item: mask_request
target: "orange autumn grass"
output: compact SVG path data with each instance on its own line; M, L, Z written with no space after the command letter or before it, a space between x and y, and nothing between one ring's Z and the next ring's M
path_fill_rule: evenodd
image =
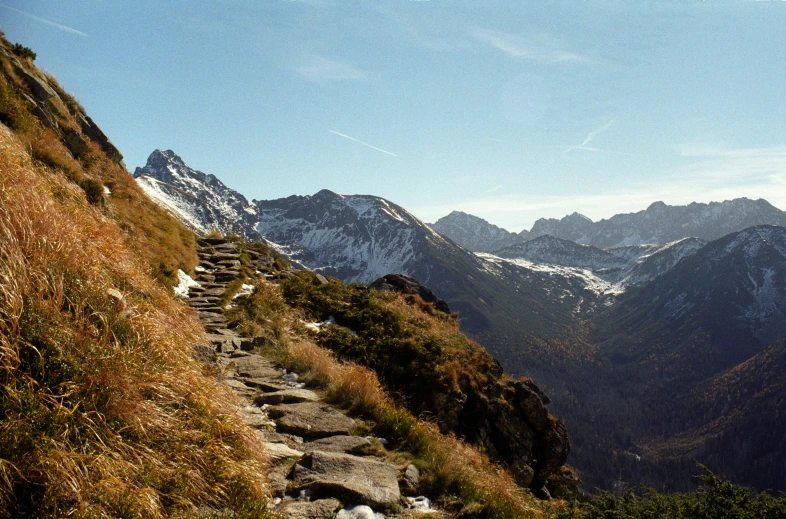
M264 457L252 431L235 415L232 395L194 359L192 347L204 333L192 315L172 300L150 276L148 267L126 249L124 236L115 223L86 202L84 193L62 176L34 162L21 143L0 124L0 393L0 517L20 516L94 518L105 517L190 517L203 512L215 517L260 517L265 511ZM113 287L125 296L120 303L106 292Z

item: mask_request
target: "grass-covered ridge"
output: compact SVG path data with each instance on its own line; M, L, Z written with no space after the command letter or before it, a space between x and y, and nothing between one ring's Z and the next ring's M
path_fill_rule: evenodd
M265 508L264 457L253 434L233 413L233 396L192 357L192 346L201 338L202 330L192 315L172 299L151 276L148 264L127 247L128 237L101 209L88 203L86 193L65 176L31 157L29 142L15 136L0 126L0 427L0 517L187 517L208 509L238 517L259 517Z

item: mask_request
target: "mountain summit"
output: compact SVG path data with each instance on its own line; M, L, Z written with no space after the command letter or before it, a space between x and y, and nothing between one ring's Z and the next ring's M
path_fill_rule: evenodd
M241 194L225 185L216 177L191 168L172 150L161 151L156 150L151 153L144 167L137 167L133 174L139 184L149 197L167 209L185 225L191 229L203 234L215 230L223 234L237 234L250 239L258 240L262 237L255 231L256 213L254 206Z

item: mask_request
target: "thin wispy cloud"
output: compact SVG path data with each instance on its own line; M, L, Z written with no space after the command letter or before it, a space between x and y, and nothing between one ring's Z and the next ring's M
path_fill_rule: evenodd
M596 61L587 56L559 48L553 44L547 44L527 39L519 35L494 30L475 27L470 27L469 34L475 38L496 48L511 57L520 60L541 63L563 63L590 64Z
M587 145L598 135L606 131L618 121L614 119L608 122L602 126L590 132L587 136L582 142L582 143L576 146L571 146L565 149L564 153L567 153L573 150L581 150L592 151L607 152L607 150L602 149L594 147L588 147Z
M325 57L313 54L306 54L301 57L295 65L294 70L302 77L310 81L339 80L359 81L367 79L367 73L353 65L343 61L330 59Z
M0 3L0 6L12 11L16 12L41 23L48 25L65 32L86 37L89 35L81 31L53 21L37 16L25 11Z
M363 145L380 152L390 155L394 157L398 157L399 156L391 152L372 145L358 139L342 133L332 130L327 130L333 134L342 137Z

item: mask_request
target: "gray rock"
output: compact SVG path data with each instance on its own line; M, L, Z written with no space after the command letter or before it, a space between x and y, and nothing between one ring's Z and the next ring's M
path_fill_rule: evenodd
M281 391L277 391L260 395L255 400L255 404L260 406L267 404L271 405L282 404L287 404L305 402L315 402L320 400L319 395L310 390L302 389L288 389Z
M254 378L258 378L267 379L271 381L280 381L282 375L281 371L273 366L270 362L258 355L251 354L235 361L236 370L239 376Z
M302 457L304 453L290 447L283 443L263 442L266 453L269 459L274 463L276 463L284 459L293 458L298 458Z
M87 142L81 134L72 128L65 129L64 136L65 142L67 147L74 157L78 158L89 150Z
M78 117L82 133L98 144L110 159L117 163L121 163L123 158L122 154L119 151L89 116Z
M270 407L267 414L277 422L279 431L311 438L320 438L337 435L349 435L356 426L355 421L348 417L331 406L316 402L305 402L296 404L283 404Z
M314 284L319 285L325 285L329 283L328 279L325 276L321 274L317 273L314 279Z
M335 499L322 499L310 502L293 500L284 502L275 510L285 519L332 519L336 510L341 507L339 501Z
M315 451L341 453L359 455L363 453L364 449L371 445L371 442L365 438L357 436L344 436L342 435L329 437L308 442L303 445L303 450L307 453Z
M12 61L14 67L16 72L30 89L34 96L41 101L45 101L57 95L48 83L28 70L17 61L16 62Z
M258 389L264 392L274 392L283 391L289 389L288 387L280 383L278 383L267 378L243 377L240 379L247 385Z
M410 463L406 468L402 476L402 485L406 491L414 491L417 489L420 479L420 472L416 466Z
M331 495L358 502L374 507L388 507L398 503L401 497L397 480L398 470L390 464L345 454L315 451L303 457L293 468L291 478L297 490L311 490L316 496Z

